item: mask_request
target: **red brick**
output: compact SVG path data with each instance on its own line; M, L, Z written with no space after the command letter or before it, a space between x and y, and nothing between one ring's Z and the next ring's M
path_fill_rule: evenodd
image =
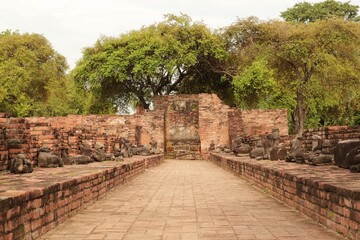
M9 220L13 218L18 216L20 212L20 206L16 206L18 207L15 207L11 209L9 209L6 213L6 219Z
M31 229L33 233L36 229L37 229L42 226L42 221L41 219L37 219L32 221L31 222Z
M32 201L31 200L30 206L32 209L39 208L42 204L42 200L40 199L36 199Z
M4 240L13 240L13 233L8 233L10 234L5 235L3 239Z
M17 226L15 222L15 220L9 220L8 222L7 220L4 224L4 232L7 233L8 233L14 230Z

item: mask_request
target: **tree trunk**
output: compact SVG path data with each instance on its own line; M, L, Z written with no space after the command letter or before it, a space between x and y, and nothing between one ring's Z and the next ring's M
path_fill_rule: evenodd
M301 88L297 91L297 96L296 98L297 104L294 115L295 125L295 130L298 135L302 135L302 134L304 131L304 124L306 116L306 108L305 106L303 92Z
M148 110L150 105L147 103L144 97L140 95L140 97L138 94L138 98L141 104L144 109L144 110Z

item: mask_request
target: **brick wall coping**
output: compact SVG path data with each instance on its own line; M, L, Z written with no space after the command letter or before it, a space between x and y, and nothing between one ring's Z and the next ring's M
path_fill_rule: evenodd
M234 155L224 154L216 154L212 153L212 155L235 161L240 161L245 167L250 165L255 168L260 169L265 172L268 172L277 176L281 176L284 178L324 190L331 192L336 192L340 195L346 197L351 197L355 200L360 200L360 174L352 173L348 170L334 165L312 166L304 164L291 163L283 161L276 161L264 160L258 161L245 157L235 157Z
M253 184L288 205L296 209L312 218L316 221L352 239L359 239L360 235L360 174L352 173L348 170L331 165L321 166L312 166L303 164L289 163L282 161L273 161L265 160L257 161L248 157L235 157L235 155L210 153L209 160L227 170L248 180Z
M117 185L123 183L128 179L143 172L147 168L160 164L164 159L163 155L153 155L151 156L134 156L122 162L113 162L111 161L91 163L86 165L76 165L66 166L59 168L34 168L33 173L19 175L4 173L0 173L0 239L8 240L13 239L34 239L53 228L58 224L64 221L78 210L92 204L92 202L105 194L108 190Z

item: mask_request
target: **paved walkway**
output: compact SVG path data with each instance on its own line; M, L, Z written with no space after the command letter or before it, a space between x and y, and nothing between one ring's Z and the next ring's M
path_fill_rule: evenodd
M343 239L299 213L287 207L260 191L254 188L244 180L234 176L209 162L203 161L186 161L168 160L158 167L152 168L124 185L118 187L103 199L69 219L68 221L47 233L40 239L57 240L100 239L127 240L156 239L183 240L204 239L210 240L245 239L318 240Z

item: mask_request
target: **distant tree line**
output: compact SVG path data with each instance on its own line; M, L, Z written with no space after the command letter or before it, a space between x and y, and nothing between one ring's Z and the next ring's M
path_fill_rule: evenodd
M306 128L327 125L355 125L360 123L360 18L358 14L358 6L330 0L314 4L306 2L299 3L281 13L282 20L262 21L255 17L239 19L234 23L221 29L211 30L203 22L194 22L188 15L165 15L164 21L123 34L118 37L102 37L92 46L84 49L82 57L74 69L67 73L68 68L65 58L53 50L50 43L41 35L7 31L0 33L0 112L7 112L15 116L50 116L71 114L108 113L127 112L130 106L141 106L146 109L150 107L153 97L157 95L188 93L217 93L223 101L232 106L244 109L265 108L288 108L290 127L294 133L300 133Z

